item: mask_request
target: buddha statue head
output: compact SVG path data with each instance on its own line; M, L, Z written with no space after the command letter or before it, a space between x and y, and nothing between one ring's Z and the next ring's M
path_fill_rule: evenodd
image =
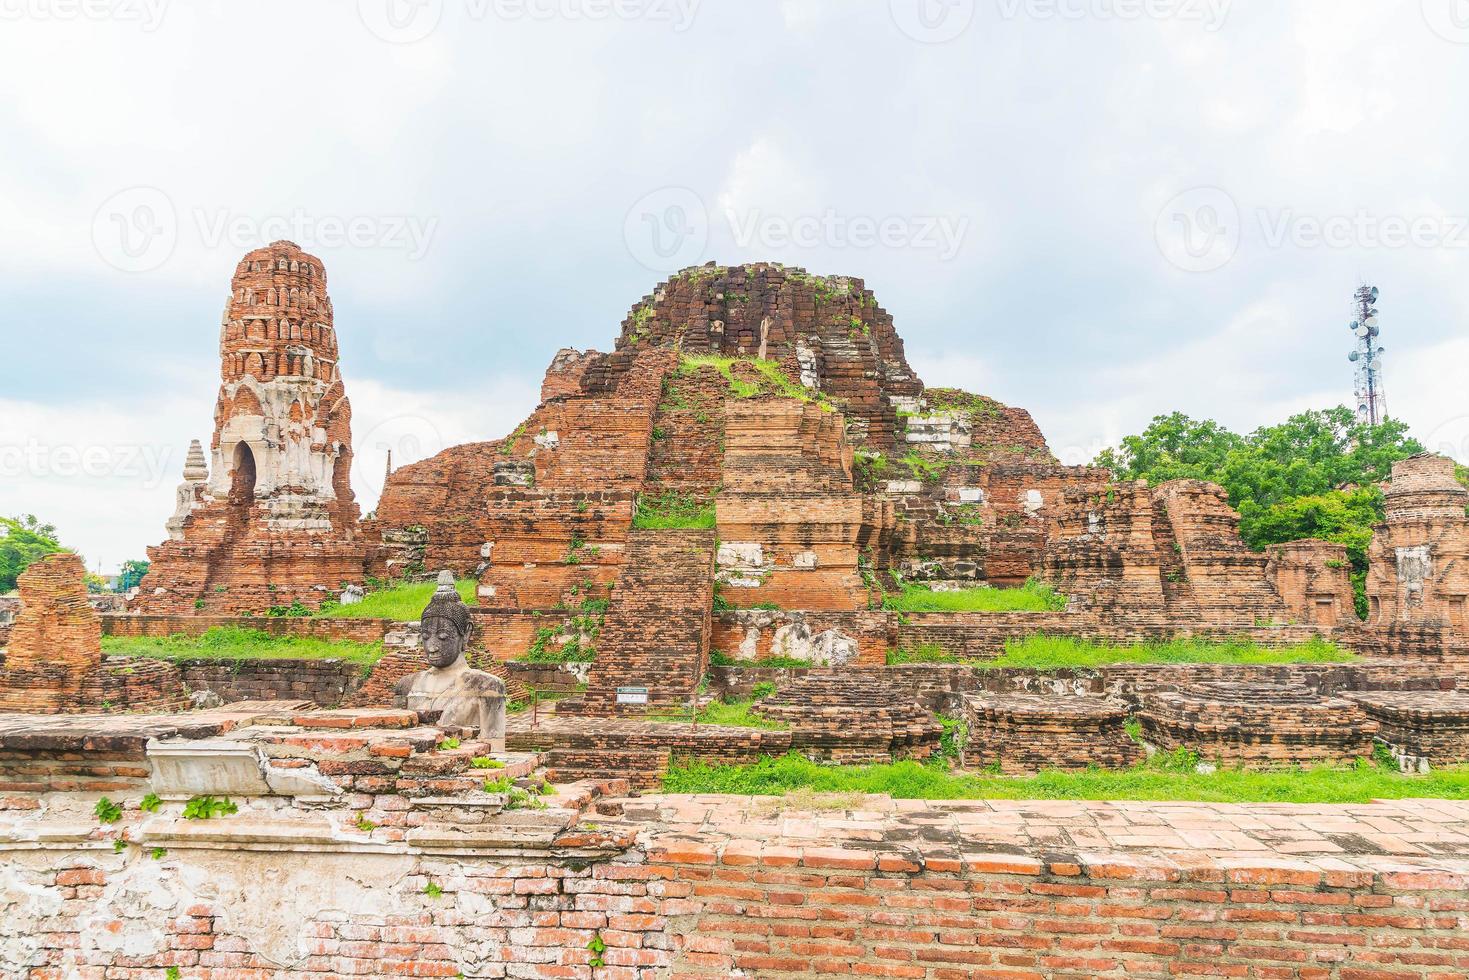
M432 668L443 669L451 666L464 656L471 630L471 620L468 608L457 591L452 573L444 570L439 576L437 588L421 617L420 633L425 659Z

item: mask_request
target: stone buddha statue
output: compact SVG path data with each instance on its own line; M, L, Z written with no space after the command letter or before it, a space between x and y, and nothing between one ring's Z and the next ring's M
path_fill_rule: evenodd
M418 711L438 711L440 724L472 728L498 752L504 752L506 691L503 681L488 673L470 668L465 654L471 630L469 609L456 591L452 572L440 572L437 589L421 617L420 631L423 653L430 668L400 679L394 688L396 706Z

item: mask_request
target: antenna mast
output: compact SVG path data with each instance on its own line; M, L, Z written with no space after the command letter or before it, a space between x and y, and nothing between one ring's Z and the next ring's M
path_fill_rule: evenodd
M1383 356L1386 349L1376 344L1380 331L1378 311L1375 305L1380 291L1374 286L1363 285L1355 292L1354 305L1355 319L1349 324L1357 340L1357 347L1349 353L1348 359L1356 364L1355 387L1357 414L1362 421L1376 426L1387 418L1386 398L1383 375Z

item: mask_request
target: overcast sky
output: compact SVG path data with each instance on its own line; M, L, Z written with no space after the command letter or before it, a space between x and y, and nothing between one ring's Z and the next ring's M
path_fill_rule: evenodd
M231 272L244 250L288 237L326 261L358 446L357 493L366 510L376 502L386 447L400 464L456 443L505 435L533 408L543 367L562 346L609 348L626 311L674 267L765 259L864 278L896 320L911 360L928 383L963 386L1030 409L1065 462L1078 462L1173 409L1244 429L1351 400L1350 295L1364 280L1380 286L1389 407L1424 440L1469 461L1469 146L1469 3L1464 0L412 0L0 0L0 448L0 513L35 513L59 526L65 542L107 571L161 539L189 438L208 439L218 375L217 330Z

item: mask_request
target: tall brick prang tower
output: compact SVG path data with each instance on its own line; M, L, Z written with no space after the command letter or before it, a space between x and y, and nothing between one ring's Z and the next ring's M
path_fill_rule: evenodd
M337 339L323 264L291 242L280 241L248 253L236 268L220 331L221 378L210 455L209 478L181 529L170 527L171 539L149 553L154 565L139 594L139 607L145 612L255 611L299 601L313 608L347 582L361 581L363 557L356 535L359 512L351 488L351 411L339 369Z

